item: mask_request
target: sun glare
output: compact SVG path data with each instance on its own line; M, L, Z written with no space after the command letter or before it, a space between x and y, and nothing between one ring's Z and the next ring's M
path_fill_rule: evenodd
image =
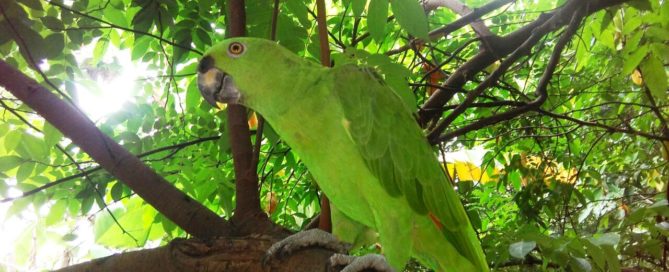
M0 226L0 268L0 272L5 268L18 271L33 271L59 267L94 257L106 256L115 253L101 246L96 246L93 234L93 226L87 216L73 217L51 226L48 231L44 228L47 212L54 203L45 204L38 212L30 205L17 213L15 206L20 207L26 200L20 199L14 202L0 203ZM135 102L142 89L142 78L155 77L156 72L149 71L147 64L132 61L130 50L120 50L110 45L99 61L92 62L92 57L96 41L74 53L77 62L81 70L75 81L75 103L94 121L99 121L122 109L129 103ZM18 197L23 193L16 187L17 183L15 179L9 179L5 181L8 188L7 197ZM41 69L48 70L51 66L46 62L40 64ZM64 237L70 234L76 234L72 240L64 241ZM73 153L79 152L78 148L74 148ZM30 261L29 257L41 261ZM65 258L70 261L61 263ZM26 245L25 241L33 241Z
M133 93L136 87L136 74L130 73L123 73L110 79L97 79L94 82L100 90L92 91L90 86L82 86L80 83L75 85L77 89L78 93L77 101L86 114L95 121L121 109L126 102L132 102Z
M109 47L103 57L96 63L91 64L91 58L95 43L90 45L83 47L75 54L77 61L82 69L82 76L87 78L77 82L75 85L77 92L77 102L79 106L92 120L97 121L123 108L127 102L135 102L136 93L141 86L138 81L140 78L149 77L154 73L149 72L145 63L131 61L129 50L120 50L112 46Z

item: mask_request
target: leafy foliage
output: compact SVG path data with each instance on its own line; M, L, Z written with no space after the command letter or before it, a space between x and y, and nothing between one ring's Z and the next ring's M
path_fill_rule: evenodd
M490 263L499 270L553 269L562 268L578 271L619 271L623 266L656 271L667 268L666 260L669 211L666 198L669 151L667 64L669 60L669 6L666 1L636 0L593 13L584 19L565 50L547 88L548 97L539 109L465 133L438 144L437 154L483 146L482 162L475 166L445 166L456 179L462 199L477 230ZM195 79L196 62L202 51L223 38L228 20L221 1L127 0L38 1L20 0L0 3L0 53L6 61L83 108L83 95L118 91L99 86L121 80L137 80L136 87L117 111L94 119L103 132L116 140L180 189L219 214L229 217L234 209L234 176L224 112L212 110L199 96ZM77 219L91 218L97 245L118 250L166 242L185 233L141 200L19 100L4 91L0 93L0 196L12 201L7 213L8 218L37 213L35 233L16 240L16 256L29 256L26 240L36 238L38 246L54 240L77 253L78 258L89 258L88 249L78 248ZM486 46L468 26L435 38L429 32L462 18L458 10L441 7L425 12L417 0L344 0L328 2L328 27L334 65L351 62L375 68L408 104L418 109L451 75L478 55ZM262 184L260 193L272 220L292 229L301 229L319 210L318 191L308 171L269 126L265 127L262 141L258 171ZM528 56L519 60L449 125L453 131L532 99L562 30L544 36ZM305 58L320 59L312 1L281 0L276 39L281 44ZM499 36L510 34L570 1L516 1L481 17L488 31ZM271 1L247 1L248 35L269 38L272 10ZM442 118L466 101L466 96L500 66L498 61L480 73L469 75L470 79L443 108ZM108 56L126 55L148 73L132 79L114 77L128 68ZM471 8L483 6L487 1L462 1ZM430 43L410 43L411 39L432 37ZM15 200L17 190L28 194ZM25 264L29 259L22 257L14 261Z

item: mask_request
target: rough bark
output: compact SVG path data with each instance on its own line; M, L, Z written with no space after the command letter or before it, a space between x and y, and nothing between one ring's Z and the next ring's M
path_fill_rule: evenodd
M236 198L235 197L236 205L234 214L231 220L236 227L236 233L243 235L254 233L262 233L273 227L273 225L261 208L260 201L257 168L254 157L253 149L250 138L251 135L248 124L248 111L244 106L231 104L227 106L228 122L228 132L230 136L231 149L233 157L235 174ZM233 37L244 36L246 33L244 0L228 0L226 4L227 33L227 37Z
M168 272L175 271L247 271L251 272L270 271L284 272L293 271L299 272L315 271L327 271L327 260L334 253L320 248L309 248L299 251L283 260L269 262L266 266L261 261L264 256L266 249L272 245L274 241L271 237L259 236L250 236L242 238L220 238L207 243L194 239L176 239L169 244L158 248L122 253L63 268L57 271L64 272L95 271L163 271Z

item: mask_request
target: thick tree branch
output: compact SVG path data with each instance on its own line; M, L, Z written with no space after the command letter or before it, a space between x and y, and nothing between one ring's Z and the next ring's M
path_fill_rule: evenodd
M221 235L225 235L229 230L227 222L176 188L145 165L141 161L99 130L86 116L69 104L60 99L40 85L3 61L0 61L0 85L37 112L69 138L111 174L123 182L141 197L169 219L189 233L197 237L206 239Z
M330 67L331 65L330 56L330 52L327 32L326 15L326 11L325 4L324 0L316 0L317 10L317 24L319 36L320 46L321 63L323 66ZM321 195L321 211L318 225L320 229L328 232L332 232L331 213L329 200L323 192Z
M248 120L247 109L241 105L229 104L227 108L228 120L228 130L230 134L231 149L234 162L236 193L236 203L235 212L232 218L233 223L240 227L240 233L262 232L255 229L256 226L264 225L270 222L261 208L260 202L258 176L250 137L250 133L247 120ZM226 4L227 11L227 37L237 37L246 35L246 25L244 0L228 0Z
M472 91L468 93L464 101L461 103L442 120L440 122L428 135L428 140L434 144L438 142L438 138L442 131L446 129L450 124L472 104L478 96L484 92L488 88L494 85L501 76L520 58L531 53L531 47L542 38L544 34L552 30L552 24L545 22L532 33L518 48L514 50L512 54L501 63L499 67L482 82ZM429 100L426 104L430 102Z
M559 62L563 49L571 39L581 22L582 18L580 14L584 14L584 10L576 10L566 31L562 34L553 51L542 76L539 81L536 91L538 97L525 105L515 108L503 113L480 119L480 120L441 136L436 142L443 142L448 141L455 137L462 135L471 131L477 130L506 120L509 120L531 110L539 108L543 104L547 98L547 87ZM540 39L533 34L529 39L504 62L503 65L508 61L515 62L516 56L526 50L526 47L529 47L536 42L531 38ZM469 107L474 99L469 99L476 92L472 92L463 103L456 107L446 120L454 120L456 117L449 118L457 112L460 107ZM487 82L492 75L480 84L477 90ZM501 70L505 70L501 64L499 69L492 74L495 74ZM439 125L451 124L444 122Z
M496 61L512 53L532 36L535 35L533 39L535 42L548 33L561 27L567 23L576 10L588 5L586 16L605 8L623 3L629 0L605 0L585 1L571 0L561 7L550 13L544 14L531 23L503 37L496 37L489 43L492 47L491 51L487 47L457 69L442 85L452 90L458 90L478 73ZM455 91L445 91L442 89L436 91L424 104L419 112L419 119L421 124L425 125L431 120L439 116L442 112L428 109L439 109L449 101L455 95Z

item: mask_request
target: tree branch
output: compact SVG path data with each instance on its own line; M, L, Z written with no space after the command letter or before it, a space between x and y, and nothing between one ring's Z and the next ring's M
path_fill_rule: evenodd
M669 141L669 136L664 136L651 134L644 132L635 130L628 128L623 128L615 127L599 123L592 121L588 121L582 120L569 116L563 115L540 109L535 109L534 111L541 114L554 118L567 120L583 126L596 127L604 129L610 132L624 133L627 134L634 135L650 139L656 140Z
M230 135L231 149L233 157L235 174L236 197L235 199L236 203L235 212L232 218L233 223L240 227L238 231L242 234L256 232L254 226L265 225L260 223L269 223L269 220L261 208L260 202L258 178L257 173L257 165L253 165L254 159L248 124L248 120L247 109L241 105L229 104L227 108L228 121L227 124ZM228 21L226 38L233 37L245 36L246 32L245 5L243 0L228 0L226 4Z
M550 13L544 14L529 24L503 37L497 37L490 43L492 50L485 48L472 58L457 69L442 85L451 89L461 89L464 84L470 80L481 71L496 61L512 53L533 35L537 35L532 39L537 41L544 35L551 31L559 28L567 23L576 9L582 8L584 5L588 5L586 16L605 8L623 3L629 0L605 0L585 1L571 0L561 7ZM424 104L418 113L420 123L424 125L441 114L441 112L427 109L436 109L440 108L444 105L454 96L455 92L446 92L442 90L437 90ZM542 35L538 35L538 28L544 28Z
M542 76L539 81L536 91L538 97L534 100L520 107L515 108L500 114L480 119L479 121L472 123L440 137L436 142L441 142L448 141L455 137L462 135L471 131L480 129L500 122L505 120L509 120L531 110L539 108L543 104L547 98L547 87L559 62L563 50L566 45L571 39L580 24L584 10L580 9L575 12L567 29L562 35L556 45ZM469 94L464 102L454 109L452 113L441 123L437 127L435 131L450 124L449 120L454 120L458 113L464 112L463 107L469 107L475 98L474 94L481 89L487 88L488 82L491 82L493 75L503 73L507 66L511 64L540 38L541 34L537 35L533 35L506 60L500 66L491 76L478 86L476 90Z
M329 45L327 32L325 0L316 0L317 10L317 23L320 45L321 64L327 67L331 66ZM326 195L321 191L321 211L318 225L320 229L328 232L332 232L331 214L329 201Z
M133 190L141 197L169 219L189 233L197 237L205 239L226 234L230 230L227 222L211 211L176 188L145 165L141 161L99 130L86 116L69 104L60 99L40 85L3 61L0 61L0 85L38 113L70 139L104 168Z
M472 14L472 10L468 6L461 2L457 0L428 0L423 3L423 5L426 11L430 11L436 9L440 7L445 7L449 9L462 16ZM471 26L479 38L480 37L491 36L493 34L483 21L478 19L470 23ZM496 5L503 5L507 3L516 0L499 0L489 3L487 6L492 4L493 8Z

